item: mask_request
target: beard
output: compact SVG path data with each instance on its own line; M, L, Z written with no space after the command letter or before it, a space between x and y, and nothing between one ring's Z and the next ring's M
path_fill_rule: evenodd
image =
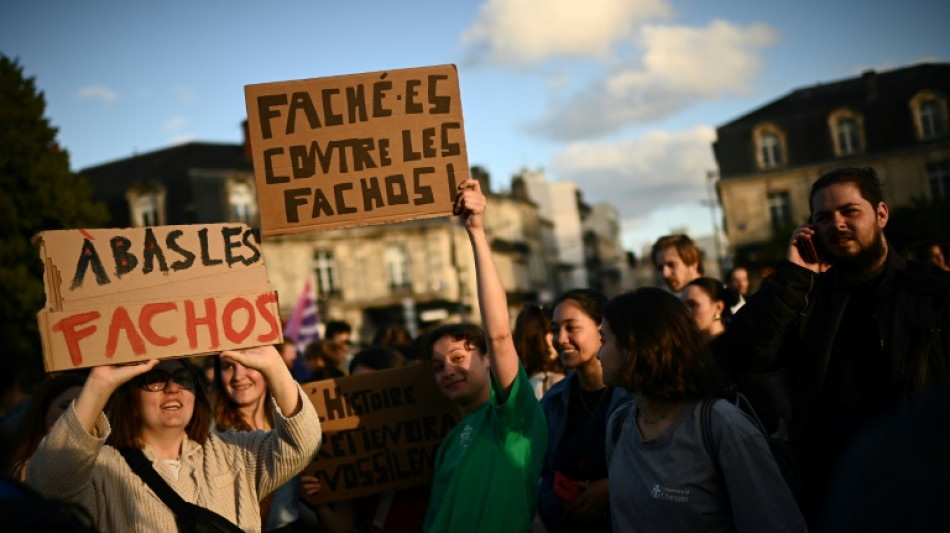
M883 230L879 229L875 233L870 243L866 245L860 243L859 249L854 254L835 254L829 252L825 254L825 260L832 265L847 271L854 272L861 272L871 268L886 255L886 248L883 235Z

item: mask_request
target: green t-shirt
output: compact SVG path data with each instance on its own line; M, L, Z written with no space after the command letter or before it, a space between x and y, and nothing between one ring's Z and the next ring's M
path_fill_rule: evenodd
M537 504L537 481L547 446L547 429L543 412L523 368L520 368L508 398L502 405L497 403L497 385L492 374L490 401L464 417L445 438L437 453L431 495L424 528L426 532L530 531Z

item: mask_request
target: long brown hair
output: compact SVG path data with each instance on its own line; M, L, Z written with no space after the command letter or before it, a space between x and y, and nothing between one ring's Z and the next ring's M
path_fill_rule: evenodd
M223 380L222 371L222 364L220 355L214 355L214 378L212 386L213 390L213 415L216 429L222 431L233 429L244 431L256 430L250 424L241 417L237 405L228 393ZM274 420L270 402L271 395L268 388L265 394L265 404L264 413L269 426L274 427Z
M543 308L539 305L528 304L524 306L517 316L513 333L513 340L518 354L527 374L531 376L545 371L565 373L558 357L551 358L552 348L547 339L547 335L551 333L552 321L550 311Z
M111 402L111 419L112 431L107 441L108 444L116 448L144 448L144 443L141 439L141 414L135 396L135 388L139 388L137 377L120 386L113 395ZM189 439L203 445L207 440L210 430L211 418L211 405L199 378L199 370L194 364L185 359L176 359L183 367L194 374L196 385L193 391L195 395L194 410L190 421L186 426L186 433Z

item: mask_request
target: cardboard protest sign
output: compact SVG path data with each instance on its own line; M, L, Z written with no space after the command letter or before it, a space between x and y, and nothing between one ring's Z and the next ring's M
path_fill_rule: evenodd
M324 439L317 458L303 473L318 477L322 484L322 491L308 502L313 504L342 500L430 483L437 450L443 438L458 421L460 413L455 405L448 401L437 387L431 369L420 364L405 367L304 384L304 388L320 416Z
M47 372L99 365L214 352L226 349L258 346L282 341L277 295L271 291L260 249L260 234L242 224L209 224L115 229L61 230L42 232L36 235L45 269L46 306L37 314Z
M264 237L450 215L458 184L469 175L457 70L454 65L439 66L310 79L247 85L245 89L249 136L255 171L262 230Z

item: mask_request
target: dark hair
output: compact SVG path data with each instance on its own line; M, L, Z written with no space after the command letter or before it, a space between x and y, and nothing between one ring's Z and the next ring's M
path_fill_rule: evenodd
M698 247L692 239L684 234L675 234L661 237L652 245L651 257L655 266L659 267L657 259L657 254L661 251L667 248L675 248L683 263L688 266L697 265L697 270L700 275L704 275L704 266L702 256Z
M330 321L326 324L324 338L328 339L332 339L336 334L341 333L351 333L351 326L347 323L343 321Z
M513 339L516 350L526 371L529 376L545 371L560 372L564 371L559 358L551 359L550 354L551 348L546 336L551 333L552 320L549 311L538 305L525 305L517 316L513 333Z
M352 375L357 366L362 366L376 370L382 370L404 366L406 363L405 357L398 351L382 346L371 346L358 352L351 361L349 367L349 373Z
M140 428L140 414L134 396L135 389L139 387L135 378L121 385L113 395L111 400L112 412L111 419L112 431L106 443L116 448L142 448L145 444L141 441ZM212 410L205 388L199 385L193 389L195 396L194 410L191 419L186 427L186 432L189 439L203 445L207 440L212 419ZM196 375L196 382L200 383L197 378L200 372L196 366L185 358L176 359L185 368Z
M599 292L589 289L572 289L562 294L553 304L552 309L557 307L561 303L567 300L570 300L578 304L584 312L598 325L602 322L604 314L604 308L607 302L607 298Z
M399 324L389 324L376 331L371 342L372 345L385 347L393 349L406 356L412 344L412 339L406 327Z
M723 318L727 321L727 317L731 317L731 308L739 302L739 292L732 287L728 287L718 280L710 277L701 277L693 280L684 287L695 286L699 288L708 295L712 302L724 302Z
M809 204L811 212L814 213L814 197L819 190L836 184L853 183L858 189L862 197L866 200L875 208L883 201L882 187L874 169L869 167L845 167L828 172L823 175L812 185L809 195Z
M256 429L240 416L237 405L228 393L223 377L223 365L220 355L214 355L214 377L212 386L213 410L213 418L217 429L223 431L230 429L249 431ZM274 423L273 413L269 403L271 396L268 388L265 393L265 402L264 415L268 423L273 427Z
M47 435L46 417L53 400L70 388L83 386L88 375L87 369L69 371L48 376L40 383L30 400L23 417L17 427L11 444L9 460L4 462L4 470L12 477L18 479L17 474L35 452L41 441Z
M726 280L731 280L734 273L740 270L745 270L749 274L749 269L743 265L736 265L728 270L725 277Z
M338 363L334 354L345 348L341 343L327 339L315 340L309 343L304 351L304 360L308 362L321 361L328 366L336 367Z
M479 350L482 355L487 354L487 346L484 332L481 327L473 324L465 323L459 324L449 324L438 327L430 333L426 335L421 347L420 358L423 362L430 362L433 357L433 348L435 343L442 338L447 336L456 341L464 341L467 348L475 348Z
M616 296L605 307L605 319L616 339L618 348L627 355L621 378L623 386L632 392L639 393L651 398L673 402L688 401L715 394L721 390L724 383L724 376L715 363L703 337L686 307L677 297L661 289L648 287Z

